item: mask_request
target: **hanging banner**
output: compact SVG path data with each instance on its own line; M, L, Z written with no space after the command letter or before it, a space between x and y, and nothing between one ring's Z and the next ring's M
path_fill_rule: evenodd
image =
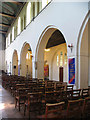
M75 58L70 58L69 61L69 84L75 84Z
M49 77L49 65L44 65L44 77Z

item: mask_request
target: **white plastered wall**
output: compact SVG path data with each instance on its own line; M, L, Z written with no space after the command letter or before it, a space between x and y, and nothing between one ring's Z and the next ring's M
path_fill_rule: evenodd
M7 62L8 65L12 59L12 57L14 49L16 49L18 53L19 64L20 62L20 54L22 46L25 41L29 43L31 47L32 51L33 58L32 60L33 72L32 70L33 77L38 77L37 74L37 70L39 73L41 69L35 70L35 63L37 60L37 46L40 42L41 39L40 38L41 35L46 28L51 25L53 29L53 27L54 27L61 31L65 38L67 45L73 43L74 48L73 46L72 54L69 48L67 48L67 51L68 57L75 57L77 59L76 47L78 38L78 33L79 35L80 28L84 20L86 15L88 12L88 3L78 3L80 2L74 3L68 3L54 2L52 1L47 8L42 11L26 28L26 29L23 30L20 35L17 36L17 37L9 46L5 51L5 58ZM40 63L42 67L43 67L43 64ZM77 71L77 65L76 67L76 73ZM76 83L77 81L77 75L76 77ZM41 77L42 76L41 74L43 73L40 73Z
M49 78L50 80L54 80L59 81L59 74L60 60L60 54L62 51L63 55L63 65L62 65L64 69L63 73L64 71L63 76L63 80L64 82L68 82L67 79L68 81L68 76L67 71L68 73L67 68L68 70L67 65L64 64L64 58L65 52L67 55L67 48L66 43L53 47L51 47L49 52L44 52L44 61L47 61L47 63L49 66ZM57 65L57 54L59 57L59 62L57 67Z
M85 88L89 86L90 84L90 66L89 68L90 64L90 56L89 58L90 54L90 47L89 32L89 24L88 19L90 21L88 18L88 14L87 17L84 22L82 27L81 34L81 35L79 39L78 50L78 62L79 68L78 73L79 71L78 76L79 82L78 87L81 88Z

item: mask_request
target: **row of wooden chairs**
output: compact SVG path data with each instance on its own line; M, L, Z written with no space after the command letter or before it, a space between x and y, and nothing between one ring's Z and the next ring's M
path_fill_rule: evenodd
M5 76L1 79L3 79L2 83L4 84L2 84L4 88L5 88L5 87L9 89L9 90L13 95L13 90L14 92L16 88L16 84L23 84L23 83L28 85L30 83L31 85L31 82L39 83L39 88L41 84L42 85L44 86L45 84L46 91L50 90L49 91L52 89L53 91L53 89L57 90L61 89L65 89L66 83L63 83L50 80L52 81L50 81L46 80L48 81L43 81L43 79L39 79L35 78L31 79L31 78L27 80L25 77L21 77L20 79L20 76L6 76L5 78Z
M45 94L44 94L41 92L27 93L29 94L22 92L24 94L20 96L17 96L16 98L16 102L15 106L16 108L18 102L19 111L20 109L20 105L23 104L24 104L25 108L24 106L24 114L25 116L26 109L27 107L29 112L32 110L30 109L32 105L34 108L34 104L36 109L37 108L40 108L37 106L33 103L39 104L37 105L41 106L39 107L44 110L45 108L45 106L48 102L49 104L58 103L62 101L65 102L66 106L67 105L69 100L74 100L83 99L89 96L88 91L87 92L87 96L85 91L84 93L84 90L86 91L86 89L84 89L82 90L83 92L81 97L80 94L81 89L77 89L79 90L67 91L60 91L62 92L58 91L56 91L52 92L54 91L49 92L45 92ZM87 90L89 90L88 87ZM22 91L22 89L20 90ZM85 92L85 96L84 94Z
M30 112L35 111L40 111L41 108L43 112L44 110L45 112L45 109L48 103L49 105L52 104L57 104L61 102L64 102L66 106L68 105L69 101L69 100L73 100L84 99L89 96L89 90L90 90L89 88L80 90L82 89L73 90L73 85L65 85L63 88L63 83L60 83L60 84L56 82L54 83L53 81L47 81L47 85L43 80L33 79L27 80L27 83L24 79L23 82L25 83L20 83L21 79L18 80L18 83L16 79L18 77L16 77L12 80L9 81L12 83L12 85L10 85L10 89L11 89L13 84L14 84L12 91L13 91L12 93L14 94L15 98L15 107L19 106L18 107L20 112L20 107L21 107L23 103L24 107L24 116L26 112L27 109L29 113L29 118L30 116ZM54 89L54 84L56 84L56 85L58 89ZM13 78L13 77L14 76L10 77ZM6 78L8 79L7 76ZM15 83L14 81L15 79Z
M45 115L39 116L37 117L40 118L44 118L48 119L52 118L63 119L83 119L81 118L85 119L88 118L89 120L90 116L90 97L86 97L85 99L71 100L68 101L68 104L66 109L64 109L65 103L63 102L51 104L46 104L46 106Z

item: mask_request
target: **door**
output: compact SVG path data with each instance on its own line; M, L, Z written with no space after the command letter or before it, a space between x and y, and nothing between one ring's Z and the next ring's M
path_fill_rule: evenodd
M63 67L59 67L59 81L62 82L63 82Z

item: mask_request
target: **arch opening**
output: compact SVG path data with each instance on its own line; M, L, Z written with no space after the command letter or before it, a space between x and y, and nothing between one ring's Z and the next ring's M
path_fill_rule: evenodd
M12 61L12 74L14 75L18 75L18 57L17 50L14 50Z
M40 78L52 80L57 80L58 82L58 80L62 82L67 81L68 77L68 73L67 56L67 45L64 37L62 33L56 28L49 28L41 37L41 39L38 47L37 58L37 77Z
M28 43L24 43L24 44L21 51L20 62L21 62L20 67L20 75L23 76L24 76L32 78L32 51L30 45Z

